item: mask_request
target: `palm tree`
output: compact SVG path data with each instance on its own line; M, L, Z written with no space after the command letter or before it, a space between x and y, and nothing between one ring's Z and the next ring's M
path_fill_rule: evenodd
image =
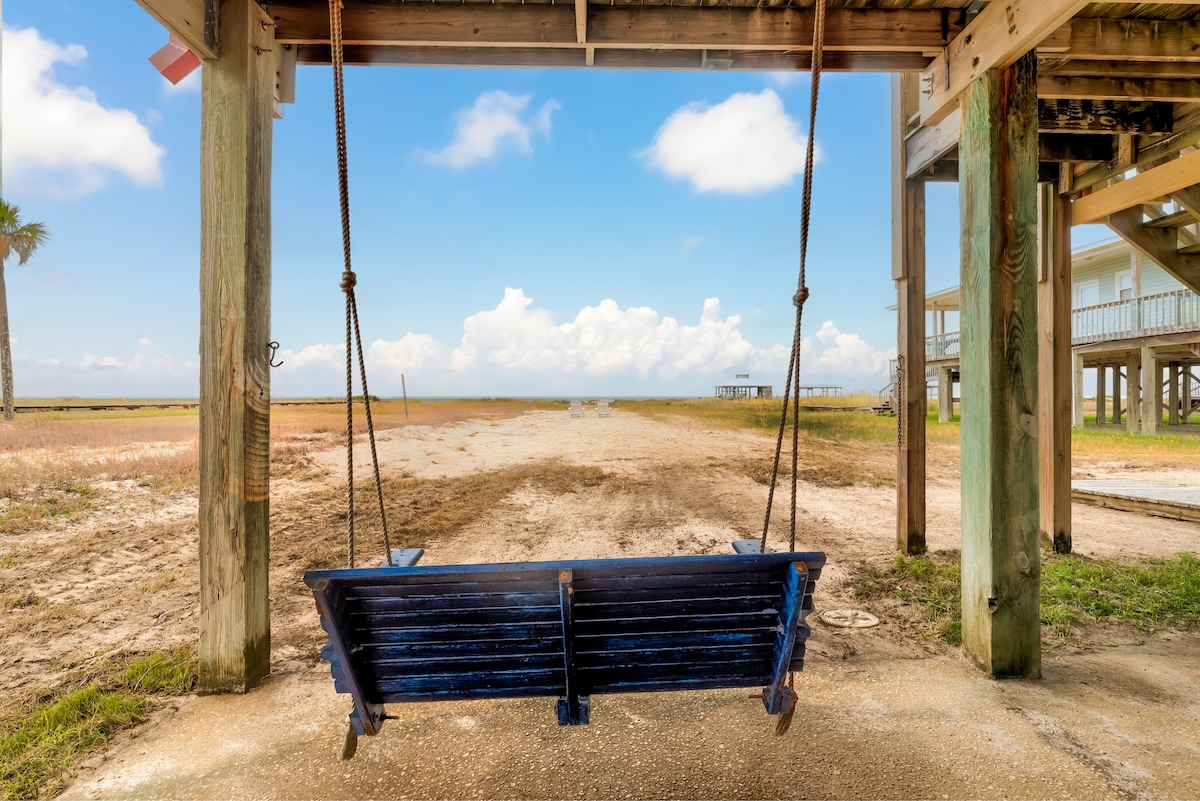
M37 222L25 223L21 221L19 208L0 199L0 377L2 381L4 420L14 419L13 390L13 378L7 303L4 270L4 263L13 252L18 255L20 265L24 265L30 257L48 239L48 232L44 223Z

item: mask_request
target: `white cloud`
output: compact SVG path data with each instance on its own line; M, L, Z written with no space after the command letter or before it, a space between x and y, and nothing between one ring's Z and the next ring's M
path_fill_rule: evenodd
M469 316L464 322L464 332L459 346L450 356L450 369L461 372L487 366L505 371L551 375L578 373L591 376L623 374L643 377L653 373L667 381L689 372L716 374L754 359L758 352L739 332L740 315L722 318L717 298L706 300L698 323L686 326L671 317L662 317L651 307L620 308L611 298L581 310L570 323L556 324L550 312L532 306L533 302L519 289L508 288L496 308Z
M791 71L785 72L781 71L775 72L762 73L765 80L781 88L788 88L795 84L805 73L798 71Z
M747 194L769 191L789 183L803 170L807 140L800 132L795 121L786 114L782 101L772 89L764 89L760 94L737 93L715 107L695 102L676 110L656 133L654 143L639 155L653 167L672 177L688 179L697 192L719 192Z
M504 150L514 150L523 154L533 153L532 141L533 135L547 136L551 130L551 114L561 106L554 100L547 101L533 114L525 114L532 95L516 95L497 90L483 93L471 108L458 111L455 116L457 127L454 139L442 150L422 154L427 162L457 169L463 169L494 157Z
M444 349L431 335L408 332L398 341L377 340L370 345L366 358L369 372L373 374L381 374L385 380L390 378L393 383L399 381L401 375L419 370L444 353Z
M897 349L893 347L880 351L855 334L840 332L832 321L825 321L813 338L806 338L801 358L808 359L815 372L851 377L862 377L886 374L889 360L896 357Z
M56 64L77 65L88 56L82 45L61 46L42 37L35 29L6 29L3 33L4 60L3 79L5 173L20 182L24 180L48 194L76 196L101 188L114 172L142 185L155 185L161 181L161 162L166 150L153 142L149 130L128 110L102 107L93 92L85 87L71 88L55 80L53 75Z
M281 370L286 373L291 373L314 366L324 366L330 368L344 370L345 358L345 349L344 344L329 345L325 344L318 344L305 347L298 351L287 349L279 351L275 357L275 364L283 363L277 369Z

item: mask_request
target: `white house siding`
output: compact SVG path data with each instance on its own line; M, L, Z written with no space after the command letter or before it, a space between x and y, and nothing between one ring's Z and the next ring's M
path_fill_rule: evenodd
M1072 266L1072 285L1094 280L1098 281L1099 305L1118 301L1116 275L1131 270L1132 265L1129 247L1124 247L1112 252L1076 258ZM1141 262L1141 296L1154 295L1186 288L1180 282L1155 263L1144 257Z

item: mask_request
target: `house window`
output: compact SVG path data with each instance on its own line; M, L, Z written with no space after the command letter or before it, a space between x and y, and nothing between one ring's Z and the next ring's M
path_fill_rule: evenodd
M1100 301L1100 286L1099 279L1093 279L1088 281L1082 281L1074 283L1073 287L1074 291L1073 306L1076 309L1099 305Z
M1116 290L1116 296L1117 300L1131 300L1134 296L1132 276L1132 271L1126 271L1115 275Z

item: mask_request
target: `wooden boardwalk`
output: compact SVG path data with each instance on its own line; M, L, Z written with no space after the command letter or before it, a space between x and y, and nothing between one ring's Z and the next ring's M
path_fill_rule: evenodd
M1072 500L1103 507L1196 522L1200 522L1200 486L1176 486L1147 481L1118 479L1114 480L1072 480Z

